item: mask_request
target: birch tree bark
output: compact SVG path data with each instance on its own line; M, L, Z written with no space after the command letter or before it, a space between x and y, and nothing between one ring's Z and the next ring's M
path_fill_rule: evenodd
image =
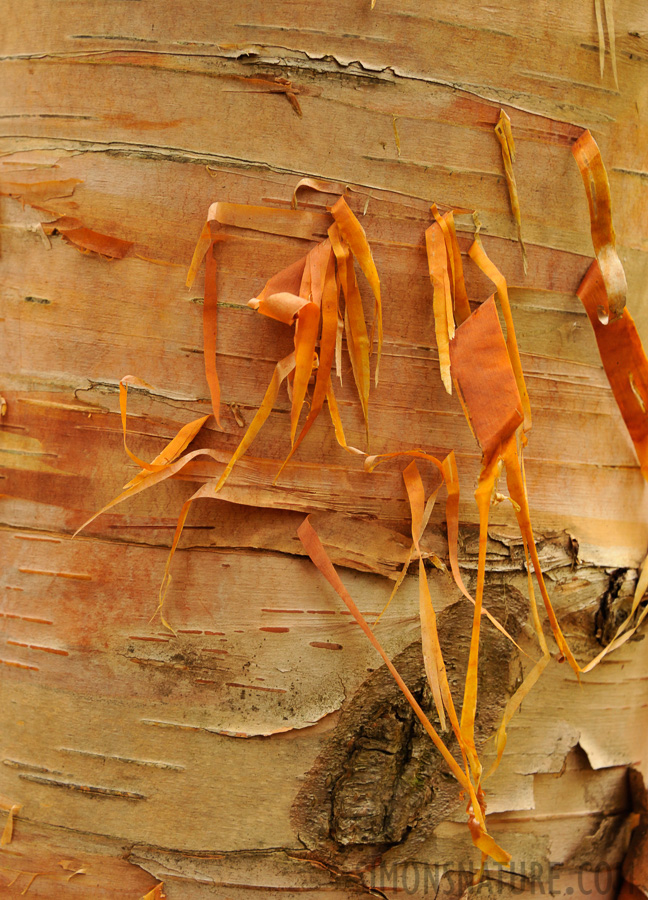
M346 183L373 250L384 293L385 343L380 382L370 400L371 452L416 448L457 454L462 487L460 565L470 587L477 567L477 509L472 498L481 456L457 402L440 384L423 235L431 201L455 210L461 250L470 246L477 209L486 250L507 278L534 418L525 466L541 562L562 627L581 661L595 656L627 613L648 541L647 496L634 452L605 376L577 288L593 257L586 197L569 146L588 127L598 141L609 173L619 252L627 273L629 306L643 336L648 337L648 14L641 0L614 3L618 90L608 54L602 78L594 4L588 0L504 0L495 4L366 0L226 4L201 0L5 1L1 59L0 236L4 347L0 436L2 531L0 794L5 808L17 805L12 841L0 849L1 896L140 898L162 881L168 898L249 900L265 893L318 898L503 896L543 890L592 897L617 897L630 840L625 896L648 896L645 793L648 660L639 634L578 683L555 657L513 721L503 764L487 785L489 831L514 856L510 872L491 867L481 885L469 886L481 863L465 826L465 800L374 651L305 555L295 532L308 511L351 594L370 621L381 612L409 550L409 511L398 465L368 474L339 448L323 414L274 489L271 482L288 450L286 393L218 500L195 505L176 556L166 609L175 637L152 617L178 510L200 481L221 471L260 404L275 363L292 347L289 330L248 310L246 303L272 274L304 254L311 244L285 234L242 229L218 248L219 365L223 394L223 431L208 424L193 446L212 447L220 461L194 463L178 477L102 515L74 540L73 531L117 493L136 470L123 453L117 382L132 373L152 386L129 397L129 443L138 456L151 460L185 422L210 412L202 349L202 284L184 288L187 266L210 202L222 200L288 209L296 181L308 175ZM477 729L487 759L506 701L539 654L532 638L522 544L508 503L492 512L486 601L524 651L484 625ZM416 576L411 573L375 630L420 702L432 714L421 657ZM430 568L430 581L453 690L463 684L472 611L446 572ZM518 151L515 166L529 265L525 275L494 127L502 107L510 116ZM350 443L362 445L364 428L346 355L339 403ZM424 535L423 551L447 561L446 527L439 509ZM465 257L468 295L478 303L492 288ZM330 197L309 191L304 206L323 213Z

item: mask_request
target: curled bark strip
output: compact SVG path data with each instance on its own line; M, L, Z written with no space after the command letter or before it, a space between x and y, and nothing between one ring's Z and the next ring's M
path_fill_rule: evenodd
M620 317L626 304L627 284L624 270L616 250L616 239L612 220L610 187L607 174L598 145L587 129L574 144L572 150L583 180L589 207L592 241L607 295L606 302L598 309L598 318L602 324Z
M298 195L301 190L307 188L316 192L337 195L343 195L348 191L353 190L349 185L339 182L331 182L326 180L307 177L303 177L297 184L293 192L291 203L291 208L296 210L298 207Z
M202 259L205 258L205 277L203 311L203 346L205 374L209 389L213 413L217 424L220 429L220 385L216 362L216 345L218 316L217 265L215 255L217 244L229 238L225 235L214 233L209 219L204 226L196 246L186 280L186 285L191 288Z

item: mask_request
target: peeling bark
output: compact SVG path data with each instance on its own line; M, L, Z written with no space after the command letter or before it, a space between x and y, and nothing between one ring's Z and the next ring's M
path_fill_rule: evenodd
M510 873L491 865L480 885L471 884L480 863L465 830L465 801L365 638L305 557L295 531L307 512L364 616L375 621L410 550L409 505L397 467L369 474L339 449L325 415L320 417L275 487L272 479L288 450L286 394L216 502L194 505L177 557L166 609L177 635L150 621L178 511L199 483L221 471L256 411L277 359L290 352L290 335L245 306L269 276L307 251L311 236L224 228L233 238L218 249L219 352L223 431L207 426L196 444L216 450L217 460L195 460L180 476L109 511L73 541L71 535L136 472L123 453L117 384L129 372L154 386L129 397L129 447L151 460L184 423L210 411L201 339L202 284L184 288L187 266L208 206L214 200L289 208L296 181L304 175L349 184L382 281L385 337L380 384L370 397L371 452L420 447L439 454L455 448L461 481L459 564L469 590L476 578L478 533L473 492L481 457L459 407L441 386L423 238L433 202L456 209L457 240L465 257L479 216L485 250L506 276L534 418L525 464L538 552L558 618L580 662L597 654L627 615L648 538L648 496L576 290L593 257L586 197L569 148L585 127L595 133L609 172L618 249L628 277L628 303L644 338L648 337L646 12L639 0L615 4L618 91L608 66L601 81L594 3L511 0L497 5L344 2L205 5L202 0L21 4L9 0L0 41L0 268L4 354L0 386L0 542L3 561L0 610L0 827L14 809L12 839L0 848L1 896L142 898L162 881L168 900L257 898L261 892L297 898L495 897L555 892L610 898L648 896L645 797L648 663L640 633L577 683L557 653L512 722L502 766L487 784L489 831L514 855ZM491 510L485 602L519 643L522 653L484 623L477 731L487 761L504 705L538 656L528 615L525 558L511 508L503 503ZM413 568L376 630L427 714L434 715L421 658L416 577ZM455 702L460 697L472 609L445 572L428 567ZM523 267L495 127L502 108L511 120L517 148L515 171L529 267ZM338 400L350 444L362 443L364 426L347 363ZM443 510L435 510L422 541L423 556L448 561ZM465 260L467 291L473 305L491 292L486 279ZM299 203L324 222L327 197L312 192Z

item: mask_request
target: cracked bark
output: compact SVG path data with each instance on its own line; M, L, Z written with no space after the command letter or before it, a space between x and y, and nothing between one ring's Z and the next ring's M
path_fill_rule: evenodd
M180 503L223 463L198 463L177 479L110 511L73 542L70 535L134 473L123 457L116 384L129 371L156 387L129 397L130 442L138 455L152 459L183 423L209 410L202 360L200 284L186 292L184 274L208 205L214 200L288 207L297 176L323 177L353 185L383 284L386 338L379 387L370 399L374 452L418 445L437 452L456 448L462 484L460 566L470 589L477 573L476 511L471 496L480 458L459 410L439 386L423 240L431 202L479 211L486 250L506 275L535 418L525 465L539 553L559 619L580 660L596 655L626 615L648 538L648 499L575 290L592 256L586 201L568 146L584 126L596 132L610 176L618 243L628 278L631 310L646 338L647 305L645 10L638 0L616 5L620 92L599 76L593 3L440 3L431 15L417 3L334 2L325 7L277 2L206 7L199 0L65 5L43 0L29 7L9 0L0 43L0 261L5 355L0 384L2 599L0 606L1 795L20 805L12 843L0 850L1 896L141 898L161 879L170 898L257 898L260 892L324 898L510 896L542 890L603 897L648 890L645 875L645 751L647 663L640 634L577 684L554 659L512 723L502 768L487 784L490 831L514 854L511 874L493 869L482 886L470 887L478 862L468 839L456 787L364 638L306 561L294 531L307 511L367 619L376 618L409 551L408 505L398 470L366 475L337 449L328 424L319 419L277 489L274 464L240 462L220 500L194 509L176 562L168 612L178 637L149 622ZM227 460L260 401L275 361L291 347L282 327L254 316L244 305L268 276L304 252L304 240L246 231L219 258L219 346L224 432L205 429L200 440ZM522 547L509 508L492 509L485 602L534 659ZM504 704L532 663L484 626L478 730L486 757ZM420 655L416 577L413 570L378 627L381 640L430 714ZM458 700L471 610L444 573L429 570L452 685ZM530 265L524 276L494 128L502 104L511 117L518 148L516 173ZM121 243L123 260L81 254L50 230L64 217ZM286 455L284 396L254 446L254 457L276 460ZM346 372L340 403L351 444L364 431ZM447 559L445 525L437 509L423 539L424 553ZM466 264L467 293L477 301L490 286ZM457 214L458 237L465 254L475 227L469 214ZM594 878L601 864L609 866L610 885ZM306 202L321 212L326 199L313 194ZM283 97L291 88L303 117ZM59 188L24 188L43 179Z

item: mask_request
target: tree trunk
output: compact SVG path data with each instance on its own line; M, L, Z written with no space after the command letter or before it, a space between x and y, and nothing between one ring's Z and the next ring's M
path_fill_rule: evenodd
M252 900L262 891L317 898L502 896L543 890L595 897L617 897L621 866L645 793L648 658L636 636L581 681L555 656L511 724L502 766L486 784L489 831L513 856L510 872L491 864L481 885L469 887L481 863L465 824L465 799L375 651L305 555L295 531L308 511L345 584L370 622L381 612L410 549L409 507L398 463L369 472L338 447L327 415L322 414L275 487L271 483L289 447L286 392L218 499L194 505L174 565L164 613L176 635L152 618L177 515L199 482L221 472L258 408L276 362L291 351L291 331L245 306L270 276L303 255L313 244L287 234L237 228L216 248L219 300L218 362L222 388L222 432L209 422L192 446L213 448L217 459L195 461L176 477L105 513L73 540L71 535L138 471L123 453L117 382L129 373L153 386L129 396L129 447L151 460L184 423L210 411L202 351L202 282L185 289L186 268L210 204L217 200L287 209L297 180L306 175L343 182L371 245L383 288L385 342L380 381L370 398L371 453L421 447L439 456L455 449L461 480L460 566L468 588L475 588L478 536L474 491L481 455L454 394L448 397L440 380L424 241L431 201L455 210L460 247L466 254L479 213L485 250L506 276L535 420L525 459L532 518L544 571L562 628L581 662L597 654L628 610L648 540L647 497L634 451L601 365L591 327L575 292L593 257L586 195L569 147L586 127L598 141L609 175L618 245L640 334L648 334L648 98L646 83L648 16L641 0L616 2L617 91L608 54L602 78L592 0L416 3L409 0L244 3L11 0L6 4L2 62L1 257L5 357L1 424L3 585L1 616L3 809L15 804L13 840L0 849L1 896L140 898L162 881L168 898ZM529 619L524 553L510 503L492 508L485 601L524 652L486 623L482 630L477 737L487 760L507 700L539 654ZM375 631L423 707L433 715L421 657L417 580L414 566ZM461 696L473 610L445 571L430 570L429 577L451 684ZM525 274L495 129L501 107L509 114L517 143L516 174L528 260ZM365 447L363 422L346 353L339 402L349 444ZM437 509L425 534L422 550L447 562L444 510ZM468 296L482 302L493 289L464 254ZM331 198L309 190L299 204L322 214ZM648 896L648 877L638 864L625 876ZM634 831L634 860L642 860L640 824Z

